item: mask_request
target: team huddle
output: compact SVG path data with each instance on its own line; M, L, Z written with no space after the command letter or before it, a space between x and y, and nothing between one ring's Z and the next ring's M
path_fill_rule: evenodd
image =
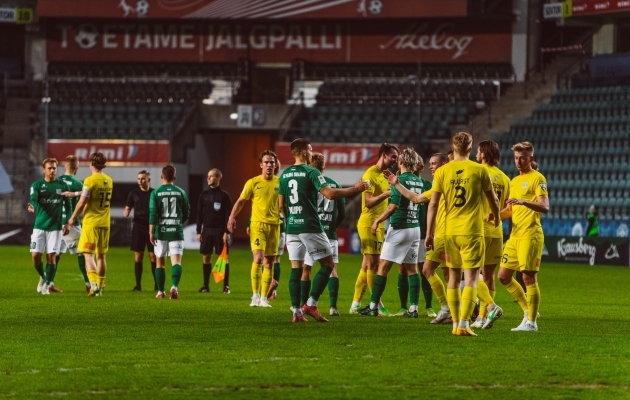
M270 307L280 280L280 258L286 245L291 265L289 288L293 323L307 322L306 315L320 322L329 321L318 309L319 298L327 287L330 295L329 316L339 316L337 301L339 290L337 229L345 217L345 198L362 193L362 212L357 225L363 257L350 310L353 315L419 317L420 289L425 299L425 312L433 324L452 324L454 336L476 336L472 328L490 329L503 314L503 309L495 303L495 269L499 265L498 278L523 311L523 321L512 331L536 331L540 296L537 279L544 239L539 213L550 210L545 177L532 167L534 150L530 142L517 143L512 149L519 175L511 180L497 168L500 156L498 144L489 140L478 143L476 162L471 161L472 136L461 131L452 138L452 160L446 154L434 154L429 162L433 183L420 177L425 162L413 149L382 144L376 162L353 187L344 188L325 175L325 156L313 152L310 142L298 138L290 144L295 163L278 175L281 166L275 153L267 149L259 157L262 174L249 180L233 207L229 195L218 187L222 172L213 168L208 175L209 189L202 193L197 218L197 237L203 257L204 283L199 292L208 292L211 255L228 244L228 233L236 230L236 218L247 201L253 202L248 230L253 257L251 271L252 307ZM32 184L28 210L37 214L30 247L35 267L40 277L38 291L44 294L60 290L53 285L59 256L67 250L77 255L89 296L101 296L105 286L106 260L109 238L112 179L102 172L106 162L102 154L94 153L89 161L92 174L81 184L74 176L78 168L76 157L70 156L65 161L66 174L56 180L57 160L47 158L43 163L44 178ZM165 298L165 258L170 255L172 265L170 299L178 299L183 249L183 224L190 216L190 206L186 193L174 184L176 169L168 164L162 171L162 187L150 190L148 173L142 170L138 177L140 192L129 196L125 216L135 207L132 247L136 255L136 290L140 290L144 245L150 251L157 298ZM400 310L391 314L381 301L393 263L399 264L398 286ZM512 232L504 246L502 221L511 219ZM437 314L431 305L434 293L442 306ZM527 293L512 275L521 271ZM360 304L367 289L371 300L365 307ZM224 293L230 293L227 269ZM445 282L436 274L438 266L442 269ZM312 272L317 260L321 266L313 276ZM42 262L42 253L46 252L46 267ZM389 171L396 165L397 173Z

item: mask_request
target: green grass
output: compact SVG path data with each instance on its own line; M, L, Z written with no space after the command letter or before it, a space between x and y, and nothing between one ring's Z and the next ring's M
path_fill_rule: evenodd
M65 255L60 264L56 284L66 292L45 297L35 293L37 278L26 247L1 247L2 283L0 290L0 398L97 398L138 399L221 397L239 398L505 398L512 397L548 399L630 398L630 316L628 268L598 267L544 264L541 271L542 313L538 333L514 333L509 330L519 324L522 313L503 288L498 287L497 302L504 307L505 315L490 331L479 330L477 338L453 337L450 326L430 326L428 319L372 318L347 314L360 261L359 256L342 255L339 270L341 284L339 305L342 315L328 323L291 324L287 283L290 268L285 255L279 297L270 309L249 308L251 253L235 249L230 256L232 295L220 295L220 285L213 285L209 294L196 293L201 283L201 256L193 250L184 254L180 301L156 300L151 290L138 293L129 291L134 286L132 253L125 249L112 249L108 255L109 268L104 298L87 298L74 256ZM396 271L392 271L383 300L390 309L397 309ZM321 299L322 309L328 310L327 291ZM153 289L145 267L145 289Z

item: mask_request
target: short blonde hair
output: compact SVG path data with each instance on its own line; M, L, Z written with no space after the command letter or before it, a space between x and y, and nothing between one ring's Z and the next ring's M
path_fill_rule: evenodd
M516 152L526 152L530 153L530 156L534 157L534 147L532 143L526 141L524 142L519 142L512 146L512 150Z
M79 162L77 157L73 155L70 155L66 157L65 162L65 166L70 172L75 173L76 173L79 167Z
M458 132L452 137L452 142L454 149L457 153L461 155L465 155L469 149L472 149L473 138L469 133L463 132Z
M420 157L414 149L408 147L403 149L400 153L398 158L398 162L403 166L410 172L414 173L418 170L418 166L421 161Z
M311 162L310 167L311 165L314 169L315 168L321 172L323 172L325 168L325 158L323 154L321 153L313 153Z

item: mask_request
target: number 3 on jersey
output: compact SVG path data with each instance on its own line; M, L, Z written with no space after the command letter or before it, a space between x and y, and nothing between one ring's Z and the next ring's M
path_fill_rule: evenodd
M299 201L298 194L298 184L296 180L292 179L288 183L291 193L289 197L289 201L291 204L295 204Z
M466 203L466 191L464 187L457 185L459 186L455 186L455 188L456 192L454 197L455 201L453 205L458 208L463 207Z

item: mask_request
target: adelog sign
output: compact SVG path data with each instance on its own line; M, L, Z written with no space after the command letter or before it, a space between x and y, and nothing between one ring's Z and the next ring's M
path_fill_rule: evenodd
M311 143L314 152L318 152L323 154L326 160L326 168L351 168L368 167L376 164L380 144L342 144L320 143ZM284 142L277 142L275 150L282 165L291 165L295 162L290 149L290 143Z
M542 259L543 261L556 262L566 262L593 265L607 265L630 266L630 238L588 237L566 237L546 236Z
M255 62L291 62L297 58L313 62L366 62L382 63L429 62L434 63L511 62L511 23L476 24L470 21L451 20L382 21L377 24L367 21L315 21L295 23L284 21L238 22L152 21L48 20L46 29L47 41L47 57L49 61L108 62L234 62L241 58L247 58Z
M40 17L72 18L177 19L221 19L225 18L248 19L318 19L387 18L436 17L465 17L467 13L467 0L367 0L301 1L272 0L260 1L216 0L78 0L38 0L38 13Z
M103 153L108 161L108 165L114 166L129 165L163 165L169 162L169 141L139 141L117 140L71 140L49 139L47 146L47 156L63 160L69 155L75 155L81 161L89 161L90 155L95 152L99 152Z

